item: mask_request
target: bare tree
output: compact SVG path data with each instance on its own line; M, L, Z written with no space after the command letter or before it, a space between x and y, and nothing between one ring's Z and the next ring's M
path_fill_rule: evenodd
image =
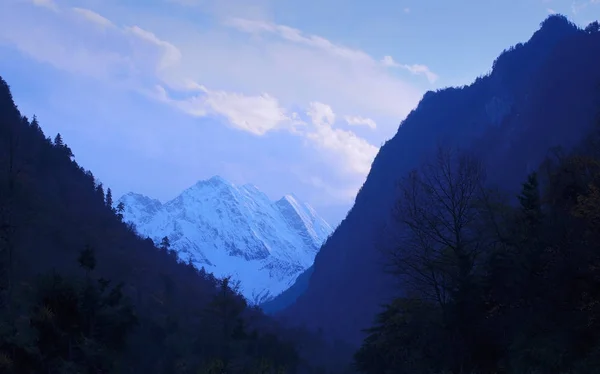
M401 225L399 243L390 252L392 272L402 277L410 292L417 293L420 297L436 303L444 310L458 287L469 278L478 255L482 249L483 243L480 226L483 218L482 201L483 203L485 174L482 165L475 157L455 149L439 146L434 157L426 162L419 168L409 173L400 183L400 197L395 210L395 217Z

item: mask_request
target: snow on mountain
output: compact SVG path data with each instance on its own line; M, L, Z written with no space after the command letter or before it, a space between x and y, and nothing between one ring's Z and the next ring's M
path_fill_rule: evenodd
M253 185L236 186L220 177L216 176L206 181L200 181L169 202L162 204L157 200L135 193L128 193L119 199L125 206L124 219L135 224L137 230L141 236L148 236L158 243L164 236L168 236L172 249L176 250L183 261L191 260L197 268L203 267L218 277L230 276L241 282L241 293L252 303L257 304L270 300L291 286L302 272L311 266L318 251L325 240L332 232L332 228L307 204L301 202L293 195L287 195L274 203L266 195Z

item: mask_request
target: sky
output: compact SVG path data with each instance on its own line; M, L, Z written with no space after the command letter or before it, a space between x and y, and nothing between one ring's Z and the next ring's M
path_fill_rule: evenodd
M600 0L373 0L367 1L309 0L0 0L0 74L10 85L17 105L29 118L35 114L46 134L53 137L59 131L81 165L90 171L117 196L134 191L166 202L199 180L218 175L236 184L252 183L275 200L290 192L311 205L334 227L344 218L367 174L380 146L395 134L399 125L427 90L467 84L490 70L493 60L507 47L527 40L549 14L559 12L581 26L600 18Z

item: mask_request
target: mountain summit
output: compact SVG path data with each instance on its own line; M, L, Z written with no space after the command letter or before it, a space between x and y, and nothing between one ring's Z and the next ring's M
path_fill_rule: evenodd
M254 185L237 186L216 175L208 180L199 181L172 200L164 204L154 199L135 193L128 193L118 200L125 205L124 220L134 223L140 235L149 237L158 243L165 235L169 238L172 249L176 250L181 259L191 261L195 266L204 268L218 277L230 276L241 283L241 291L250 302L256 304L268 301L291 286L299 275L312 264L318 251L333 229L309 205L301 202L292 195L287 195L274 203Z

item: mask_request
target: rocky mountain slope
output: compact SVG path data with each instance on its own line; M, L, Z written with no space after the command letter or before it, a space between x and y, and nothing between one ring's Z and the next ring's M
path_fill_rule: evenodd
M321 245L332 231L331 227L307 204L302 203L292 195L286 195L275 203L253 185L237 186L217 176L208 180L199 182L165 204L140 194L128 193L118 200L125 204L124 219L135 224L140 235L149 237L158 243L167 235L172 249L177 251L180 258L185 261L190 261L198 268L203 267L218 277L230 276L241 283L241 293L252 303L256 304L268 301L291 286L299 275L311 266Z
M595 120L599 109L600 77L600 33L591 29L581 30L561 16L553 15L547 19L527 43L517 45L504 52L494 63L492 72L468 86L426 93L419 104L399 127L398 133L380 149L368 177L347 217L323 246L315 260L314 269L306 290L295 303L279 315L290 323L306 325L329 336L358 345L381 305L390 297L402 293L402 288L383 272L384 259L380 250L395 243L385 234L396 229L390 213L398 196L397 182L413 168L441 142L470 149L480 155L487 168L489 181L508 191L516 191L527 174L536 168L552 146L571 147L579 141Z
M294 284L286 290L272 299L260 304L261 309L267 314L272 315L288 307L294 303L300 295L302 295L306 290L314 269L311 266L298 276Z

